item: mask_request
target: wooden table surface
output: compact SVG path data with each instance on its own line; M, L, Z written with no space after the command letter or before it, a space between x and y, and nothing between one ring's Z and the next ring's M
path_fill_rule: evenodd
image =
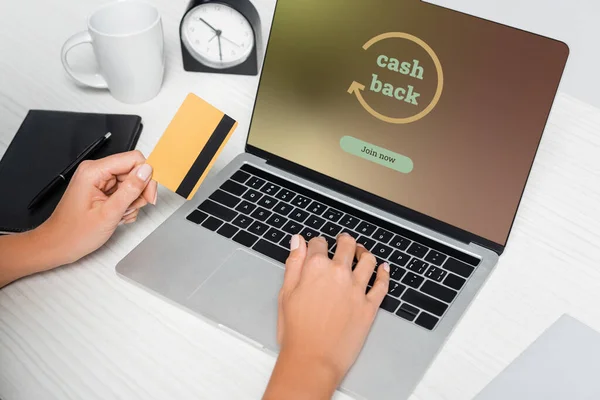
M34 399L258 399L262 394L274 363L274 358L127 283L116 276L115 265L182 204L181 198L161 188L157 207L146 207L135 225L121 227L105 247L75 264L25 279L0 290L0 398L7 400ZM600 110L560 92L545 133L507 249L495 271L411 398L429 400L470 399L563 313L567 312L600 331ZM177 28L187 2L182 0L153 0L163 15L168 65L164 87L158 97L144 105L130 106L116 102L107 92L83 89L68 80L60 62L60 47L70 35L85 28L85 17L105 0L12 1L2 0L0 6L0 156L3 154L29 109L45 109L136 114L143 117L145 128L137 148L148 155L188 92L196 93L238 120L241 124L215 167L215 172L243 150L258 82L258 78L185 73L182 69ZM91 51L83 46L74 51L72 62L80 69L93 70ZM274 7L274 0L254 0L264 23L264 33L266 38ZM0 188L1 196L11 188ZM338 393L337 399L349 398Z

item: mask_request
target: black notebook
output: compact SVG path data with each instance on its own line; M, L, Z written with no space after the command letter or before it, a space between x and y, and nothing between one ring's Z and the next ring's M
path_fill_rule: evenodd
M110 140L91 157L97 159L134 149L142 129L141 117L132 115L95 114L37 110L30 110L25 119L0 162L0 233L11 233L27 231L38 226L50 216L63 195L66 185L55 191L34 209L28 210L27 206L40 190L74 160L90 144L107 132L113 133Z

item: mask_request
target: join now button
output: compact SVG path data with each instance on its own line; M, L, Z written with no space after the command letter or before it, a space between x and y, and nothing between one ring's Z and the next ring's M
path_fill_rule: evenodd
M406 174L412 172L414 165L412 160L408 157L369 143L350 136L344 136L340 141L340 145L343 150L348 153L389 168Z

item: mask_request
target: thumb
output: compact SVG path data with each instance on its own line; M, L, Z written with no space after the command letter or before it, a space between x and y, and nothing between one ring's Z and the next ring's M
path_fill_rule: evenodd
M294 289L298 284L300 280L303 266L306 257L307 249L306 243L303 237L299 235L294 235L290 241L290 254L286 262L286 266L282 291L284 292L288 292Z
M140 196L148 184L152 176L153 171L151 166L147 164L143 164L132 171L124 181L120 183L118 189L108 199L105 204L107 211L112 215L116 215L120 219L133 202Z

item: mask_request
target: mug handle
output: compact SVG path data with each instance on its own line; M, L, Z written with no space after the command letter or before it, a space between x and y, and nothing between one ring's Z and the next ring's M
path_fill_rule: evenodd
M70 50L79 45L88 43L92 45L93 41L88 31L83 31L74 35L66 41L62 48L61 53L62 63L66 71L71 78L83 85L101 89L107 89L108 87L106 80L100 74L84 73L75 73L70 66L67 59L67 56Z

